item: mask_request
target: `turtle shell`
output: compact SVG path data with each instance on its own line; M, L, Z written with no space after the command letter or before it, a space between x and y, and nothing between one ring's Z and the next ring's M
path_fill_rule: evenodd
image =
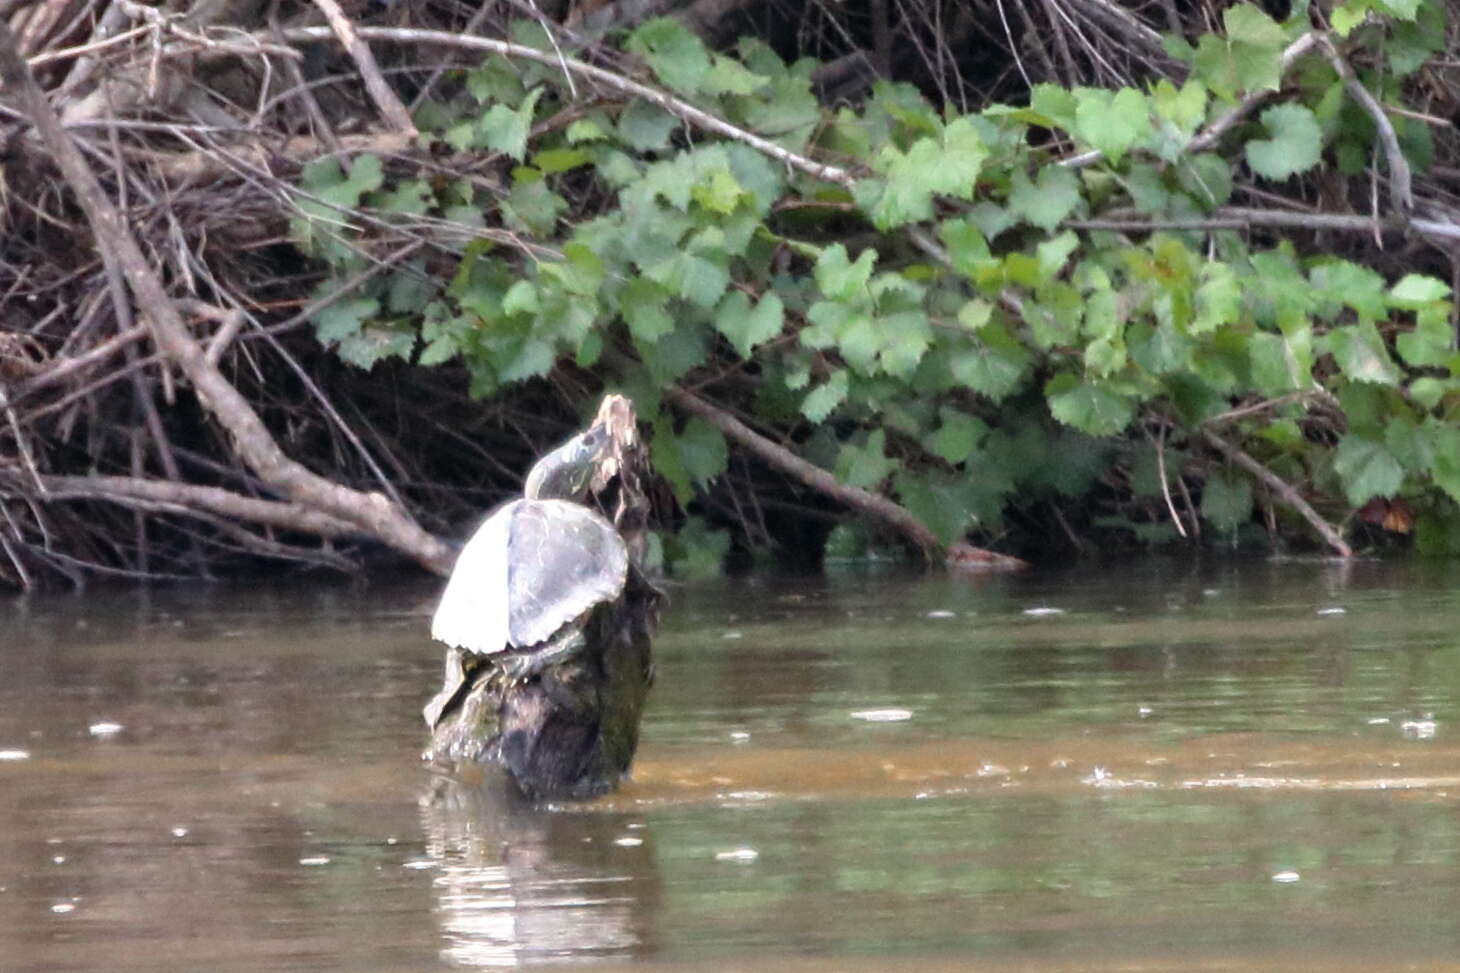
M628 555L624 540L603 515L569 500L514 500L498 510L477 530L460 553L432 622L432 637L449 645L485 655L536 646L596 605L618 598L626 582Z

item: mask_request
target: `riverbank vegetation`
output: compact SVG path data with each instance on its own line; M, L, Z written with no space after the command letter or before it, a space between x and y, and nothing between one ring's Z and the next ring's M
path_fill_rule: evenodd
M799 563L889 551L986 567L1145 545L1460 552L1460 372L1453 291L1460 276L1460 75L1454 4L1431 0L1214 6L1093 0L616 3L386 4L216 2L175 12L123 0L11 2L0 46L6 141L0 356L0 581L22 587L93 575L200 576L285 560L352 571L381 551L444 571L450 545L610 388L635 399L666 482L667 557L710 566L729 550Z

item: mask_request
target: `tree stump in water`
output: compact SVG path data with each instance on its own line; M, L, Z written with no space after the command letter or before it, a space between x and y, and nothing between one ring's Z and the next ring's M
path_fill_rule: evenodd
M531 799L586 798L612 790L627 773L636 749L642 707L652 680L651 639L657 624L661 592L643 576L642 563L650 505L644 486L651 472L631 401L615 394L605 398L592 425L538 462L527 478L525 496L502 507L483 524L461 552L433 622L433 635L447 643L444 685L424 710L433 737L426 758L449 770L466 763L499 766Z

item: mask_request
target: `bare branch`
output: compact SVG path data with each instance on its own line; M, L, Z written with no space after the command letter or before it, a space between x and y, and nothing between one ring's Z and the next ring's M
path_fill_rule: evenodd
M375 104L391 127L402 134L413 138L418 134L407 110L394 91L385 82L370 50L360 37L356 27L346 16L336 0L312 0L329 22L330 28L356 64L366 88Z
M1296 489L1244 451L1206 427L1200 431L1205 441L1233 462L1247 470L1273 491L1275 495L1305 519L1334 551L1340 558L1351 558L1354 554L1339 531L1330 524L1312 508Z

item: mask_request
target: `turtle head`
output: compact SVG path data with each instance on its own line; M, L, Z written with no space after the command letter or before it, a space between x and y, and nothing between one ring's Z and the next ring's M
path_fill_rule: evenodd
M586 431L571 438L538 461L528 473L523 494L528 499L560 499L578 501L583 499L598 465L610 452L611 438L608 428L603 425L595 425Z

